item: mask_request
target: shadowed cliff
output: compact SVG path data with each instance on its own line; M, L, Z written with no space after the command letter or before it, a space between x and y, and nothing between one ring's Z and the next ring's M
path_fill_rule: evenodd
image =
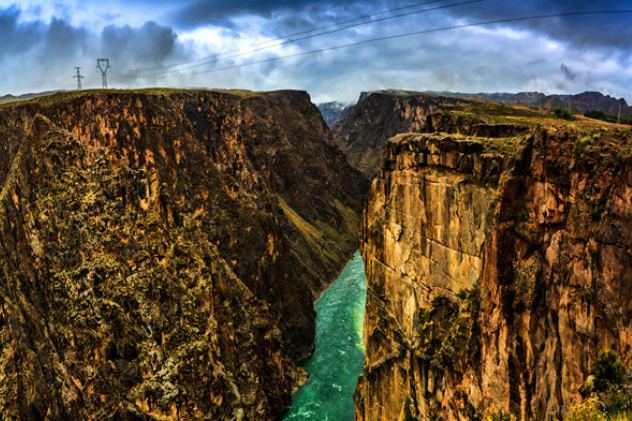
M313 346L314 299L330 283L357 246L358 214L365 184L340 153L318 111L305 92L189 92L157 91L111 92L55 95L0 109L0 223L0 379L0 409L4 419L135 420L160 419L273 419L289 406L291 392L305 380L305 372L294 364L309 354Z

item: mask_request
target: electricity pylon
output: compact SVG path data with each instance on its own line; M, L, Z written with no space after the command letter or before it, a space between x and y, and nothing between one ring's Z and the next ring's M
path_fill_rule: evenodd
M75 67L75 68L77 72L76 76L74 76L72 77L77 79L77 88L78 90L82 90L81 79L85 77L81 75L80 72L81 67Z
M101 71L102 76L103 80L103 88L107 90L107 75L106 77L107 70L111 68L109 63L109 59L105 58L100 58L98 59L97 60L97 69Z

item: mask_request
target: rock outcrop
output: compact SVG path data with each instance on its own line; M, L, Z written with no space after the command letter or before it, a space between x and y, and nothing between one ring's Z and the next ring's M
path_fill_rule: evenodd
M632 161L630 157L631 134L610 128L586 133L570 127L538 129L522 141L514 154L489 153L487 144L442 135L400 135L386 143L380 174L373 182L363 218L361 248L369 281L365 325L366 364L356 392L356 420L480 420L501 410L523 420L560 418L581 401L580 389L588 374L590 363L600 349L613 348L628 364L632 359Z
M0 109L0 223L0 410L3 419L27 420L274 419L289 407L291 393L307 376L294 362L308 355L313 346L314 320L313 301L332 279L356 248L357 217L363 194L363 178L346 163L317 109L303 92L258 93L146 91L142 92L60 94Z

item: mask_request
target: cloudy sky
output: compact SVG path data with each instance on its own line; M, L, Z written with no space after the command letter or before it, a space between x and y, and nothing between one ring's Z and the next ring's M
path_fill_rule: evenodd
M546 93L578 93L592 89L632 102L632 8L631 0L600 1L572 0L386 0L382 1L340 0L118 0L102 1L86 0L0 0L0 95L76 88L75 66L81 67L83 88L101 88L101 74L96 69L96 58L109 58L108 83L110 88L171 87L241 88L254 90L307 89L316 103L332 100L354 102L361 91L391 88L423 91L498 92L540 91ZM625 10L629 13L567 14Z

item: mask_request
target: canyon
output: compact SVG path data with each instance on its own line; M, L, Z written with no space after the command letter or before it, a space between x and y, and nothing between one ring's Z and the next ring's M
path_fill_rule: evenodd
M339 408L357 421L398 420L482 420L505 413L522 420L562 418L580 401L592 360L600 350L611 348L628 364L632 362L632 137L631 128L578 116L575 121L559 120L552 112L473 98L467 99L395 90L363 93L353 108L330 103L332 131L305 91L270 92L150 89L137 91L86 91L49 95L0 105L0 389L0 412L5 420L256 420L301 419L317 404L330 415L338 410L321 398L353 390L354 377L339 385L328 380L296 394L307 406L287 412L293 393L308 381L307 370L322 360L314 353L315 303L360 247L367 278L363 346L359 344L358 317L365 296L358 255L332 294L319 303L347 319L346 331L328 323L331 355L347 353L354 371L366 357L353 399ZM340 374L332 362L318 367L325 380Z
M345 162L321 116L305 92L283 91L273 93L152 90L135 92L114 91L59 94L4 106L0 110L1 235L0 240L0 410L3 419L32 420L275 419L289 408L291 394L308 376L296 363L313 352L315 301L356 250L360 210L367 182Z

